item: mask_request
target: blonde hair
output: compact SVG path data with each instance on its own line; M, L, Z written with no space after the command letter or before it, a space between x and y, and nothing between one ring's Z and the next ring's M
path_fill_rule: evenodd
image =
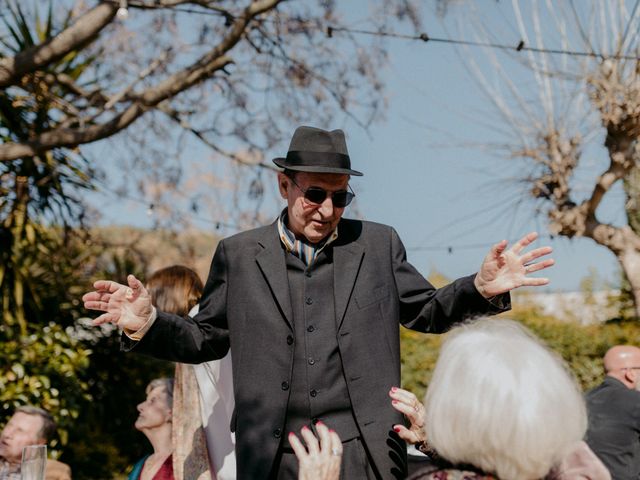
M426 432L429 442L441 456L455 464L470 464L503 480L529 480L542 478L555 466L575 443L583 438L587 425L586 409L580 389L561 358L521 325L509 320L481 319L454 329L443 344L425 399L426 417Z
M146 286L151 295L153 305L162 311L179 315L184 316L198 303L203 290L203 285L197 273L190 268L180 265L175 265L158 270L149 277Z

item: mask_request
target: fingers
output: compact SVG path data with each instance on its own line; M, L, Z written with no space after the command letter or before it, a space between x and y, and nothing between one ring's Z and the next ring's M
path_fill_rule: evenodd
M108 304L107 302L99 301L85 301L84 303L84 307L85 309L94 310L105 311L105 313L108 309Z
M548 278L538 278L532 277L534 278L525 277L524 281L523 286L541 286L546 285L550 282Z
M304 445L294 432L289 433L288 440L298 459L301 460L308 456L326 455L341 456L343 452L343 448L342 443L338 435L335 431L331 430L321 422L316 423L316 430L318 435L317 439L312 430L305 426L302 428L300 434L304 438Z
M290 444L295 454L299 461L300 461L307 456L307 451L305 447L295 434L296 433L290 432L288 438Z
M92 326L97 326L106 323L112 323L117 324L119 318L116 314L112 313L104 313L92 321Z
M491 252L493 257L498 256L506 249L507 244L507 240L503 240L498 243L493 245L491 249Z
M343 446L340 438L337 433L333 430L329 430L330 444L331 450L331 454L338 457L341 457L343 453Z
M542 270L551 266L555 264L555 261L552 259L547 259L547 260L528 265L525 267L525 271L527 274L536 272Z
M304 426L301 430L301 434L306 444L309 454L313 455L318 454L320 449L319 444L317 439L313 433L308 427Z
M399 424L393 425L393 430L397 433L400 438L406 442L412 444L417 443L419 440L415 434L415 433L408 429L404 426Z
M131 301L133 301L140 296L141 293L147 291L141 281L137 279L134 275L131 274L127 276L127 281L130 289L126 293L126 298Z
M525 248L538 238L538 232L530 232L513 245L511 249L514 253L518 254Z
M520 259L524 264L529 263L538 258L549 254L553 251L552 247L548 246L537 248L521 256Z
M100 293L114 293L120 288L124 287L124 285L112 281L106 280L97 280L93 285L96 291Z

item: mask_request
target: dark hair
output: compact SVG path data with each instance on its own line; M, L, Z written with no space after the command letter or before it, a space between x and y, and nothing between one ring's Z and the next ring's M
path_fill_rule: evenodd
M175 265L158 270L150 276L146 284L152 299L152 303L160 310L166 312L184 316L197 304L202 294L203 289L203 285L197 273L188 267L180 265Z
M29 415L36 415L41 417L43 422L40 431L38 432L38 436L48 442L50 441L56 432L57 426L51 414L44 409L27 405L16 408L15 413L23 413Z
M295 179L295 177L297 172L293 170L287 169L285 168L282 173L289 178L296 180Z

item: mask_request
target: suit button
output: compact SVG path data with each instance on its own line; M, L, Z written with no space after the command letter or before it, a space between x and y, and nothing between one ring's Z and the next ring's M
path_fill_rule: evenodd
M275 429L273 432L273 436L276 438L280 438L282 433L280 429Z
M309 358L308 361L308 362L310 365L314 365L315 364L315 360L313 358Z
M293 337L290 335L288 335L286 340L288 345L292 345L294 341Z
M315 329L316 328L312 325L311 325L307 327L307 331L310 333L314 331Z
M287 381L283 381L281 385L282 390L286 390L285 391L289 389L289 385Z
M314 389L310 391L311 398L312 397L316 397L318 392Z
M311 297L307 297L306 299L306 303L307 305L311 305L313 303L313 299Z

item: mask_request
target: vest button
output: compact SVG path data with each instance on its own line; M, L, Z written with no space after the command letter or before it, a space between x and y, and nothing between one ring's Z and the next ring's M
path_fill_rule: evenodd
M310 333L314 331L315 329L316 328L312 325L311 325L307 327L307 331Z
M276 438L280 438L282 433L280 429L275 429L273 432L273 436Z
M306 299L306 303L307 305L311 305L313 303L313 299L311 297L307 297Z
M294 336L288 335L286 341L288 345L292 345L294 341L293 337Z
M314 389L310 391L311 398L312 397L316 397L318 392Z
M285 391L289 389L289 383L287 381L283 381L281 385L282 390L286 390Z

